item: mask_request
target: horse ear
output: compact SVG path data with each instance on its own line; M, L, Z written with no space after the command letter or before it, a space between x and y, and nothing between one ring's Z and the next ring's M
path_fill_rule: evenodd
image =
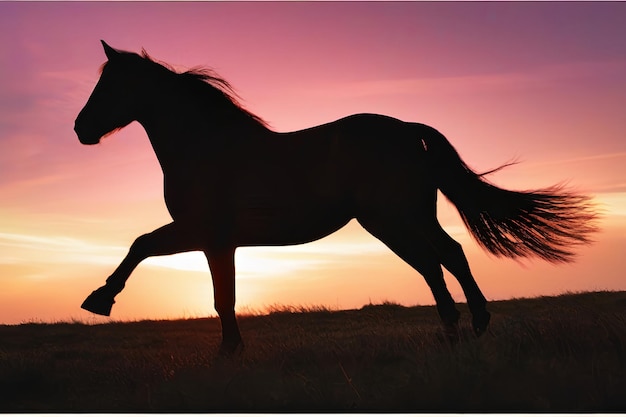
M111 60L119 54L120 53L113 48L108 45L105 41L101 40L105 53L108 59Z

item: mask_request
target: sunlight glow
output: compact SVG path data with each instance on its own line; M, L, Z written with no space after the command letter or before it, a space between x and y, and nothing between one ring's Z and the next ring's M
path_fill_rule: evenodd
M599 208L604 211L607 216L616 216L620 218L619 221L623 222L626 221L623 217L626 217L626 192L620 192L616 193L607 193L597 194L595 197L599 204Z
M352 238L348 241L338 241L336 236L331 236L318 241L306 244L291 246L272 247L238 248L235 257L238 280L253 278L266 278L278 275L296 274L321 267L345 256L357 255L364 256L389 252L388 248L382 243L363 233L366 239ZM197 252L192 252L175 255L149 258L144 263L148 265L185 271L209 272L208 265L204 254Z
M276 132L304 129L357 113L376 113L433 126L446 136L470 168L484 172L518 157L520 163L487 177L496 185L513 190L535 189L562 183L591 196L601 211L600 230L590 246L581 247L575 263L557 266L533 261L518 262L488 255L473 241L452 204L438 194L438 219L446 231L462 245L478 283L489 300L598 289L625 290L623 249L626 245L626 117L625 5L619 2L538 2L534 3L462 2L0 2L0 92L0 323L74 318L105 321L79 309L83 298L103 283L127 253L134 239L172 221L163 200L163 173L143 127L135 122L95 146L81 146L73 130L74 121L98 80L98 69L105 59L99 40L136 53L144 47L150 55L181 70L203 65L214 69L236 88L246 108L269 122ZM355 308L372 301L392 301L409 305L434 302L431 291L419 274L352 220L345 228L319 241L298 246L241 248L236 251L237 307L261 308L273 304L329 305L338 308ZM196 252L147 259L138 266L116 303L112 320L212 314L212 285L206 258ZM457 281L444 271L449 290L458 302L465 298Z

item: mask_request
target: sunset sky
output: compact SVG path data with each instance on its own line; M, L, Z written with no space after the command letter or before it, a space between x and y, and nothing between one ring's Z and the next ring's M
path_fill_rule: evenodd
M171 221L162 199L162 174L143 129L135 123L91 148L80 144L73 130L74 120L98 80L98 67L106 60L99 39L121 50L140 51L143 46L153 57L181 70L208 65L233 84L248 109L268 121L275 131L289 131L308 127L360 112L378 113L431 125L445 134L470 166L482 172L516 158L520 163L490 177L493 182L510 189L532 189L565 181L580 191L591 194L604 213L595 244L581 249L575 263L557 266L538 261L513 262L483 253L463 228L455 209L441 197L439 218L445 229L463 245L480 287L490 300L558 294L569 291L626 290L626 7L626 3L514 3L419 3L329 3L152 3L148 2L42 3L0 2L0 324L67 320L106 321L78 308L87 294L104 283L136 237ZM237 311L262 311L272 305L322 305L335 309L358 308L367 303L433 304L433 298L423 278L353 221L335 234L314 243L291 247L238 249L237 254ZM135 271L113 309L111 320L199 317L214 314L211 280L205 258L197 252L147 260ZM454 278L446 274L447 285L458 302L466 300Z

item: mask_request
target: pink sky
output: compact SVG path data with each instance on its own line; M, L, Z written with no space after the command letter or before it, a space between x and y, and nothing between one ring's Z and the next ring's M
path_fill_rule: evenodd
M136 52L143 47L154 57L181 69L210 65L235 86L247 108L265 119L278 131L301 129L359 112L379 113L432 125L444 133L474 169L486 170L516 157L523 162L492 177L500 185L515 189L543 187L565 180L585 192L593 194L605 213L595 245L581 249L577 263L557 267L539 262L520 263L488 257L470 240L455 212L444 199L439 202L441 223L465 248L477 280L489 300L588 290L625 290L626 196L626 26L626 3L148 3L34 3L0 2L0 323L77 319L96 320L78 307L86 295L101 284L123 256L135 237L171 221L162 200L161 173L144 131L135 123L94 147L81 146L71 128L98 78L98 67L106 60L98 40L103 39L115 47ZM334 308L351 308L387 300L409 305L433 303L424 279L353 222L344 229L313 244L282 248L252 248L238 251L238 309L262 310L268 305L324 305ZM213 315L211 281L204 258L196 253L148 260L137 269L113 310L113 320ZM465 301L461 290L452 277L445 276L455 299Z

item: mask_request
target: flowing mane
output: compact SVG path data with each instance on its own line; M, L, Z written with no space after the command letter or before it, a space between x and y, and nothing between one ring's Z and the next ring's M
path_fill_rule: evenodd
M247 110L241 103L241 98L237 93L230 83L220 76L212 69L205 67L195 67L183 72L177 71L174 67L167 63L153 59L143 48L140 54L119 50L116 51L122 55L140 59L151 67L164 70L173 75L182 83L190 83L196 85L200 92L205 94L211 100L222 99L247 118L258 123L264 127L269 128L269 124L263 119L257 115ZM100 67L101 74L108 62L108 61Z
M211 87L219 92L226 99L239 110L251 119L268 128L268 123L260 117L244 108L244 107L240 102L240 98L230 83L221 77L212 69L204 67L195 67L181 73L179 73L172 69L170 70L182 78L186 78L197 82L201 82ZM143 58L152 62L156 62L144 51L142 51ZM169 65L164 65L168 70Z

